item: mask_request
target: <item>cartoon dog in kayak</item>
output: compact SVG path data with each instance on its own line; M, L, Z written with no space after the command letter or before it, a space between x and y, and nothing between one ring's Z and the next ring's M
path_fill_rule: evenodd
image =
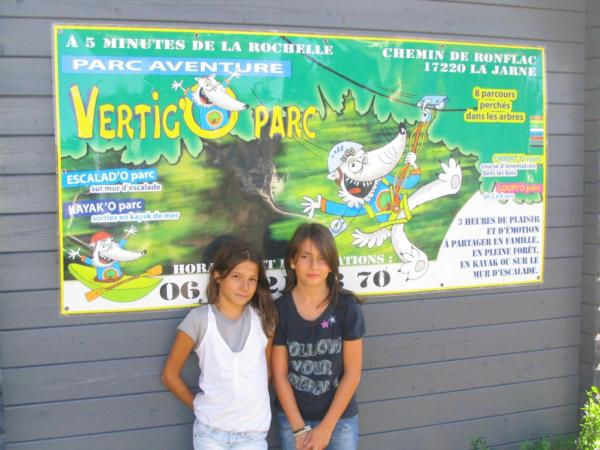
M126 230L125 237L117 243L112 235L105 231L100 231L94 234L90 241L89 247L92 251L92 258L80 255L80 248L69 251L69 258L74 260L78 258L86 264L95 268L97 281L106 282L113 282L118 280L124 275L120 263L134 261L145 255L145 250L140 252L125 250L124 247L129 237L137 232L136 228L132 225Z

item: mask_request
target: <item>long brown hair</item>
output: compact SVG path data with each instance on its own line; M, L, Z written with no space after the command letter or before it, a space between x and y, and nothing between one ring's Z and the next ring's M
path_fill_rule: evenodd
M330 292L324 301L328 303L332 302L336 304L340 294L352 296L357 301L359 300L350 290L344 289L339 270L339 258L334 238L330 231L323 225L316 223L304 223L297 228L288 244L287 254L284 263L287 279L286 286L283 292L288 294L297 284L297 280L295 272L291 266L298 253L300 247L305 240L310 240L320 253L331 270L327 277L326 282Z
M271 294L268 281L262 259L259 253L252 247L244 241L237 239L231 239L222 244L216 252L211 270L207 287L207 291L208 303L214 304L218 301L219 295L219 284L216 280L226 278L237 265L243 262L248 261L255 263L258 268L258 273L257 288L249 303L260 315L264 332L270 337L274 332L277 320L277 315Z

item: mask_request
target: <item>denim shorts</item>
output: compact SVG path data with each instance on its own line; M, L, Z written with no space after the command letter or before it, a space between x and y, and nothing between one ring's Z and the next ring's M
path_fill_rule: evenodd
M266 438L268 432L232 432L224 431L209 427L201 423L196 419L193 428L193 442L194 450L267 450L268 446Z
M338 421L333 431L327 450L358 450L358 436L359 428L357 415L354 416L347 418L343 418ZM279 427L279 434L283 450L295 450L295 446L293 434L288 420L284 412L278 411L277 416ZM305 420L305 423L314 428L321 421L311 420Z

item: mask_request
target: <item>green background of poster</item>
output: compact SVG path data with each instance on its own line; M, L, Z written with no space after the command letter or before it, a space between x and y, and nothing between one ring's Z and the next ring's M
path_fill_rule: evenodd
M409 136L417 129L423 110L416 105L424 96L446 96L449 100L444 110L434 113L417 160L422 173L419 185L405 195L438 178L441 163L453 157L462 167L462 185L459 193L421 206L404 230L409 239L434 261L452 219L475 192L492 192L496 182L545 184L545 162L533 169L508 178L481 177L479 164L490 163L496 154L545 155L545 146L530 146L531 117L542 117L545 143L545 84L544 53L541 48L424 40L221 31L61 26L55 27L55 91L61 218L62 279L70 280L68 251L78 246L71 236L86 244L98 230L110 231L117 239L133 223L138 231L127 240L126 248L147 250L146 256L127 265L127 274L140 274L159 264L165 275L174 274L174 265L208 263L211 241L225 234L243 237L261 247L267 259L277 261L284 256L285 245L297 225L307 219L302 202L303 196L336 199L338 188L327 176L327 159L330 149L341 141L359 142L366 150L379 147L392 140L403 123ZM250 106L240 114L231 132L217 139L200 137L187 127L178 108L183 90L173 89L173 82L180 82L183 89L192 88L205 73L168 74L162 73L142 74L105 70L70 73L63 66L68 57L85 58L196 60L286 61L290 68L289 76L240 75L229 83L236 97ZM180 131L175 139L167 137L162 122L157 128L147 115L147 137L140 138L140 121L132 117L133 138L122 127L123 138L106 139L100 136L100 112L95 110L92 138L79 137L70 88L77 85L85 107L95 85L99 92L96 106L145 105L163 112L168 105L176 106L169 123L180 122ZM114 169L155 169L162 191L91 195L88 185L69 189L62 182L65 173ZM104 199L127 198L144 199L145 211L178 211L179 220L94 224L88 216L65 217L64 205ZM465 122L465 109L478 109L473 88L516 90L512 111L526 114L523 123ZM269 136L269 124L258 138L254 132L258 106L270 111L295 107L303 114L311 107L317 111L298 134ZM351 220L350 229L336 238L340 255L369 256L374 251L353 245L352 229L367 228L373 221L364 215ZM515 194L515 203L538 203L544 200L545 193ZM384 244L376 252L388 263L398 262L393 246ZM328 226L334 217L316 212L313 219ZM297 44L295 54L275 51L290 43ZM108 128L118 130L117 113L112 111ZM227 74L216 74L217 81L224 82ZM161 137L151 137L158 127ZM272 51L250 51L253 47ZM384 57L394 53L404 57Z

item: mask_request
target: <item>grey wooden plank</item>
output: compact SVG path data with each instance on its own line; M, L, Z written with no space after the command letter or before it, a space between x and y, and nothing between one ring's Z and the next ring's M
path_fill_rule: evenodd
M577 11L582 12L586 10L586 4L585 0L579 0L571 2L566 2L562 0L485 0L460 0L460 3L469 4L489 4L502 5L508 7L530 8L553 9L568 11ZM447 1L445 0L432 0L435 1Z
M21 404L48 402L137 394L161 391L165 389L160 380L160 374L166 359L166 355L149 357L120 359L109 361L42 366L35 368L4 369L6 376L3 384L6 392L6 406L17 406ZM197 386L199 370L197 357L193 356L188 359L182 375L189 387Z
M600 255L597 244L583 244L583 265L586 273L598 273L600 269L600 260L599 262Z
M307 0L301 3L281 3L271 0L254 1L250 4L240 4L230 0L221 3L217 6L191 5L187 2L154 2L152 8L140 8L136 2L106 2L99 4L93 0L79 1L75 0L58 2L49 12L44 3L39 0L22 4L0 3L0 15L28 17L58 17L65 19L135 20L188 21L194 16L204 23L237 23L273 27L275 19L278 27L310 25L315 28L347 28L363 30L401 30L407 33L415 31L434 30L439 33L455 34L459 29L461 35L482 36L506 36L506 30L510 29L512 38L545 39L574 42L585 42L585 16L578 12L523 8L515 15L514 9L495 5L472 4L467 6L456 2L442 2L423 0L406 0L400 3L393 3L383 0L371 0L368 9L361 8L362 4L356 0L352 3L342 0L333 0L325 4L317 0ZM467 11L471 20L465 23L464 18Z
M183 308L161 311L152 311L122 314L102 314L61 316L59 312L59 294L58 289L25 292L19 291L4 293L0 293L0 303L2 307L0 317L0 330L55 327L78 325L112 323L147 320L177 319L181 320L188 312L188 308Z
M598 360L590 367L585 367L587 363L581 363L582 373L580 377L581 381L580 390L580 406L583 406L587 400L587 394L591 385L597 386L600 385L600 371L598 367ZM587 369L586 370L586 374L583 373L583 368Z
M57 168L56 159L56 148L53 136L2 136L0 139L0 175L23 174L43 174L56 173Z
M584 212L587 213L596 213L596 214L600 212L599 195L599 187L597 182L584 182Z
M585 158L587 162L584 167L583 176L583 181L587 183L598 183L599 163L600 159L598 156L598 150L585 152Z
M476 437L484 436L488 444L495 448L503 443L531 440L550 435L571 433L577 430L577 405L570 405L498 416L481 418L471 420L398 431L393 431L360 436L360 446L361 450L380 449L397 449L400 442L403 449L452 450L470 448L471 440Z
M0 56L48 56L52 54L51 24L54 20L50 19L39 20L35 19L19 19L0 17Z
M582 256L581 247L583 240L583 227L567 227L565 228L550 228L546 230L546 237L545 254L547 258L561 257Z
M420 331L506 323L522 320L536 320L553 318L578 316L580 312L580 303L573 298L576 291L565 290L561 293L533 287L521 293L519 291L507 292L505 287L494 293L484 290L472 291L470 296L464 296L453 298L437 298L424 300L423 293L417 299L403 300L401 308L390 306L390 302L366 303L363 310L368 324L367 335L388 334L402 332L406 333ZM565 258L560 265L560 269L554 272L554 264L548 264L547 281L543 286L546 288L555 283L561 284L566 281L573 282L572 287L581 284L580 259ZM560 282L556 279L566 270L573 272ZM569 268L569 264L574 264L575 268ZM469 291L460 293L466 295ZM578 299L580 295L574 297Z
M596 120L596 121L600 119L600 89L585 90L586 97L585 120Z
M0 95L6 95L17 96L15 95L29 96L52 95L52 69L51 60L46 58L27 58L5 57L0 65Z
M584 73L585 55L585 45L576 43L548 42L540 42L537 44L544 46L546 50L547 71L565 72Z
M548 181L547 186L547 192L548 196L579 196L583 195L583 166L554 166L547 168L547 177Z
M548 105L548 110L547 129L549 134L573 134L582 135L583 133L584 110L583 105L569 105L561 104L559 105Z
M34 20L26 19L12 19L8 20L0 18L0 42L3 46L4 54L11 56L23 56L46 57L50 56L50 47L46 40L38 39L36 35L27 31L33 29L49 29L51 21L47 19ZM545 46L546 50L547 70L551 72L568 72L581 74L584 72L585 48L583 43L578 43L534 40L523 42L523 45ZM384 33L368 30L359 34L376 36L386 35L400 37L420 37L431 39L448 40L455 40L456 36L426 33L417 33L413 36L404 33L400 34L392 32ZM506 39L498 38L486 38L486 42L502 44L504 43L513 44L519 43L513 38ZM191 23L182 27L193 27ZM329 30L320 30L323 34ZM167 27L166 23L158 26ZM351 29L346 32L351 35ZM313 28L313 32L320 31ZM211 24L204 27L210 28ZM123 25L121 22L115 25Z
M578 375L570 377L553 379L462 391L360 404L360 424L362 433L374 433L411 428L457 421L464 421L484 417L570 405L577 402ZM7 420L10 413L8 409Z
M12 253L0 254L0 286L2 291L32 290L57 288L59 283L58 272L58 254L54 252L35 252L33 253ZM545 264L546 272L546 281L550 281L554 276L558 286L565 287L574 286L581 276L574 276L572 269L566 266L567 264L580 263L582 258L575 257L571 258L547 259ZM36 273L36 277L31 277L30 273ZM27 271L21 269L27 267ZM371 297L375 300L379 297Z
M131 320L160 319L166 318L183 317L187 310L155 311L138 313L82 315L65 317L59 315L59 294L56 289L46 289L38 291L28 292L24 295L16 289L14 292L0 293L0 302L3 306L3 314L0 314L0 330L87 324L111 323ZM464 295L494 295L502 293L506 294L553 289L576 286L581 283L580 258L570 258L566 260L562 259L550 259L546 261L546 282L542 285L519 286L461 291L434 292L415 294L409 294L401 296L371 297L368 302L392 301L401 298L405 300L444 298L455 298ZM12 267L16 259L6 255L0 257L11 258L6 267ZM27 256L17 259L15 263L27 264ZM580 293L572 292L568 295L579 297ZM27 285L27 289L32 289L31 285Z
M589 90L600 89L600 57L590 58L590 55L586 53L585 72L585 89ZM600 39L600 31L594 34L598 35L597 39ZM600 30L599 28L594 30Z
M585 332L581 332L580 355L580 363L587 363L591 365L597 364L597 353L600 349L600 345L596 341L596 337L597 333L595 331L589 334Z
M56 175L22 175L20 176L0 176L0 190L3 194L0 198L0 211L4 213L24 213L28 212L39 213L51 213L57 211Z
M600 27L600 3L593 1L589 1L585 3L587 8L586 13L586 27Z
M0 136L0 175L33 174L47 174L56 173L56 148L53 136ZM572 165L584 165L584 153L582 149L584 142L584 135L548 135L547 162L549 166ZM590 142L594 139L597 147L599 137L590 135L586 139ZM586 122L586 137L589 130L594 122ZM588 145L587 150L593 150Z
M598 385L594 380L597 376L595 376L596 368L596 364L592 364L585 362L580 362L580 369L580 404L583 404L585 400L585 392L593 385Z
M574 376L498 386L472 389L462 391L413 397L361 404L360 422L362 433L373 433L499 415L569 405L577 401L578 377ZM7 441L15 441L63 437L73 435L73 429L79 435L155 426L173 425L188 422L192 414L168 392L155 393L10 407L6 407ZM410 414L398 414L398 411L410 411Z
M5 447L6 437L4 427L5 420L4 419L4 407L1 392L0 394L0 449L4 449ZM1 377L0 379L0 386L1 384Z
M71 325L78 325L108 323L154 319L181 318L187 313L187 309L120 314L103 314L70 316L66 317L59 314L59 294L56 288L22 293L17 290L6 293L0 293L0 302L2 309L0 316L0 330L22 329ZM541 286L544 290L576 285L581 281L574 282L576 270L572 265L569 271L561 266L572 263L577 260L570 259L567 263L559 259L557 260L548 260L546 268L547 272L546 282ZM407 295L400 297L406 300L410 299L435 298L456 298L470 291L450 291L448 292L436 292ZM505 287L501 289L491 289L471 291L470 296L475 292L489 294L525 292L532 290L541 290L538 286L525 287L521 285L517 287ZM571 290L567 295L579 297L581 292ZM367 302L381 301L382 297L374 297ZM397 300L399 297L390 297Z
M600 123L595 120L586 120L584 124L584 151L597 151L600 147Z
M98 434L87 434L83 436L40 440L16 443L12 443L6 450L80 450L84 448L88 450L104 450L108 447L112 450L130 450L140 448L147 450L192 450L192 423L179 425L156 427L136 430L132 430ZM270 448L279 448L279 440L276 434L276 424L273 419L267 438Z
M54 20L50 19L6 19L0 18L0 42L5 56L23 56L46 57L51 56L51 47L46 39L40 39L38 34L31 33L32 29L47 29L50 37L50 28ZM543 46L546 50L547 71L584 73L585 55L585 46L583 42L557 42L556 40L544 41L539 38L522 42L523 45ZM399 32L400 28L393 28L387 32L379 32L375 29L367 30L356 30L355 34L375 36L410 37L444 40L456 40L457 38L454 33L447 35L435 33L435 29L428 32L417 31L413 33ZM491 43L506 44L519 44L514 36L509 38L499 37L486 37L485 41ZM215 28L215 24L205 24L201 26L197 23L177 24L178 27L199 28L211 29ZM237 29L248 29L257 30L257 26L245 26L236 24L224 28ZM334 30L312 28L308 31L326 33ZM286 28L279 25L275 27L263 27L268 30L275 28L282 30ZM353 29L345 28L345 34L353 34ZM161 27L173 26L173 24L154 24ZM296 28L289 28L288 31L303 31ZM124 26L124 23L117 22L112 25ZM110 24L110 21L103 21L103 24ZM152 26L152 23L146 23L145 26ZM221 25L216 27L225 27Z
M600 29L599 24L594 24L597 26L593 27L588 22L588 26L586 30L586 58L600 58L600 45L597 43L600 42ZM600 15L595 15L590 13L587 19L595 17L600 18ZM588 2L591 9L593 4L598 2Z
M451 361L365 371L357 397L360 402L384 401L390 398L399 398L455 391L490 386L536 380L553 377L579 376L578 360L579 356L579 347L565 348L499 356L475 358L457 361Z
M521 450L522 446L525 442L516 442L514 443L510 443L510 444L494 446L493 449L496 450ZM546 435L541 435L533 437L529 440L533 441L538 440L542 438L548 437L547 433ZM571 432L566 434L568 434L574 435L578 434L574 431Z
M22 367L31 365L106 360L121 358L135 358L160 355L166 355L174 338L180 319L169 319L165 320L132 322L125 324L104 324L15 331L0 333L2 350L0 357L2 367ZM30 345L35 341L42 347L35 351ZM19 334L25 339L18 343L15 339Z
M0 135L29 135L34 136L54 134L52 99L48 97L5 97L0 99ZM547 129L549 134L583 134L583 124L584 110L583 105L573 104L548 104L548 113ZM591 120L597 116L590 116Z
M57 218L55 214L35 214L26 216L16 215L0 216L0 252L39 251L57 250L58 243L57 224Z
M600 159L598 154L598 150L591 151L585 151L584 154L585 163L584 168L584 182L598 182L599 176Z
M406 300L401 302L365 303L363 308L369 336L439 330L578 316L581 308L580 303L572 299L573 290L533 290L522 296L511 293L490 294L483 296L476 295L451 299L441 298L426 300ZM6 331L0 332L0 367L6 368L106 360L163 355L167 354L180 319L172 319L129 322L127 326L117 323Z
M364 342L364 368L388 367L398 365L420 364L438 361L453 360L486 356L516 352L522 352L560 347L578 345L580 329L578 317L551 319L445 330L438 330L367 337ZM11 374L10 370L5 369L7 376ZM566 298L574 298L573 294Z
M47 58L23 58L7 57L2 59L2 65L0 65L0 95L39 96L52 96L52 77L51 60ZM580 104L584 103L584 75L580 73L558 73L548 72L547 77L547 102L552 103L559 103Z
M583 104L585 101L584 89L585 83L584 78L584 74L558 73L547 73L547 103L554 103Z
M556 198L547 198L546 215L547 213L547 227L578 226L583 224L583 197L556 197Z
M11 252L56 251L58 246L57 216L53 213L46 214L21 214L0 216L0 252ZM579 227L554 227L547 229L546 248L546 257L556 257L581 256L580 248L578 253L573 250L581 244L583 228Z
M556 377L577 374L578 348L568 348L447 362L405 367L371 370L364 372L358 397L362 402L436 393L455 390L534 380L546 377ZM137 388L140 393L158 383L160 368L165 358L161 358L160 364L154 360L150 369L143 366L129 369L124 373L104 375L114 369L110 364L106 368L96 367L95 375L88 372L89 367L80 364L74 372L84 371L87 376L71 374L69 366L65 366L62 374L57 370L54 377L65 376L74 384L76 391L82 393L82 397L76 397L72 392L70 398L81 399L93 397L93 394L102 392L102 388L94 385L109 383L103 390L110 395L120 395L136 393L120 389L120 378L131 376L130 389L138 380L142 384ZM18 398L19 403L27 403L27 399L37 403L44 402L48 397L48 391L52 391L58 387L52 383L45 382L46 390L36 389L41 397L30 395ZM189 385L194 385L197 370L186 370L186 379ZM15 387L13 376L7 380L9 391ZM7 407L18 406L7 401ZM86 392L90 387L93 392ZM150 372L144 375L139 372ZM66 381L60 385L66 386Z
M508 375L499 365L506 366L514 377L541 377L529 368L533 362L543 357L544 361L538 361L548 377L551 371L557 377L562 362L573 356L577 357L579 340L579 318L575 317L459 329L398 334L365 338L364 346L364 367L367 371L363 379L362 396L380 395L379 377L384 386L393 383L390 394L401 389L407 390L407 395L417 395L409 383L411 373L418 379L428 379L427 384L419 386L424 392L435 384L429 384L433 376L439 387L441 373L464 373L471 383L491 382L496 375L483 376L481 372L493 366L505 379ZM159 391L163 389L159 378L166 355L151 357L122 359L97 362L75 363L22 368L4 369L5 405L10 406L28 403L49 402ZM196 357L188 359L183 375L188 385L195 386L198 374ZM386 370L380 374L371 375L372 369L388 368L400 365L404 367ZM455 376L449 376L448 383L456 383ZM569 368L577 370L577 360ZM506 355L506 360L494 355ZM451 365L445 365L443 361L450 361ZM460 370L461 364L469 367ZM475 365L484 367L477 371Z
M583 302L593 305L600 305L600 281L598 275L595 273L590 274L585 272L585 266L584 269L584 273L582 277L582 298Z
M55 20L49 19L6 19L0 18L0 42L5 56L23 56L46 57L51 56L51 47L49 43L50 27ZM583 42L558 42L552 39L548 41L541 40L542 38L537 37L520 43L524 45L542 46L546 48L547 66L548 71L580 73L584 73L585 55L585 47ZM457 40L456 34L436 34L435 29L428 32L417 31L410 33L391 30L402 30L398 28L393 28L386 32L379 32L375 29L365 30L356 30L354 34L361 35L403 37L414 37L427 39L450 40ZM485 42L501 44L519 44L515 36L509 38L499 37L486 37ZM209 29L215 28L215 24L208 23L201 26L197 23L177 24L178 27L199 28ZM39 38L39 34L31 33L31 29L48 29L48 40ZM245 29L259 30L256 26L236 25L224 26L230 29ZM306 31L327 33L335 30L312 28ZM274 28L281 30L286 28L279 25L275 27L263 27L262 29L270 30ZM353 29L345 28L345 34L353 34ZM174 26L172 24L153 24L160 27ZM296 28L288 28L288 31L303 31ZM123 23L117 22L113 25L123 26ZM103 24L110 24L110 21L103 21ZM146 23L145 26L152 26L152 23ZM478 42L483 39L473 39ZM225 27L221 25L216 27ZM335 33L344 33L339 31ZM137 23L133 25L141 25Z
M587 334L592 334L596 333L598 328L598 324L600 324L600 309L598 305L589 304L585 302L582 302L581 323L581 332Z
M13 214L24 213L48 213L57 211L56 182L56 175L20 175L18 176L0 176L0 192L6 193L0 199L0 211ZM547 186L547 192L549 197L560 196L583 196L583 166L553 166L547 168L549 182Z
M600 215L591 213L587 213L583 215L584 221L584 243L595 244L600 243Z
M26 440L42 439L84 435L88 433L98 433L129 430L140 428L159 427L192 422L193 413L168 392L154 393L53 403L13 407L5 408L6 417L7 439L8 443Z
M48 97L0 97L0 135L50 135L54 133L52 99Z
M4 291L34 289L41 289L58 286L58 254L55 252L48 252L44 253L28 253L0 254L0 289Z
M140 448L147 450L193 450L192 441L192 423L179 425L164 426L135 430L122 431L103 434L89 434L82 436L35 441L9 443L6 450L107 450L130 450Z

